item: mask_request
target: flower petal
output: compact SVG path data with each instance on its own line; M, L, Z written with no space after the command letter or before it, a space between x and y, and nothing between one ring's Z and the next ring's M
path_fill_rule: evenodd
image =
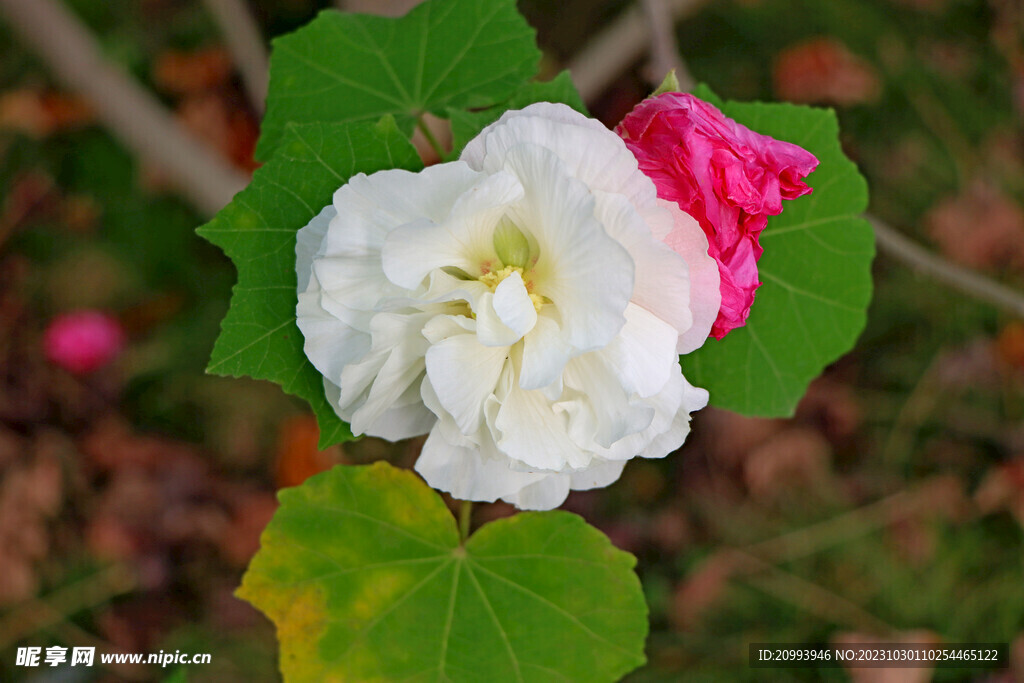
M553 406L557 412L565 412L568 417L567 431L570 438L577 446L586 450L592 450L597 446L605 448L626 437L643 431L650 425L654 417L654 409L642 401L632 400L610 368L605 364L598 353L588 353L573 359L568 363L563 376L566 388L565 397Z
M679 337L677 348L678 354L687 354L701 347L706 340L721 308L720 271L717 263L708 254L708 240L696 219L671 202L658 199L659 204L671 212L674 219L674 227L665 239L666 245L686 260L691 292L689 306L694 323Z
M510 329L518 335L517 340L530 331L537 322L537 311L519 272L514 271L496 287L492 301L493 308L499 319Z
M328 205L305 226L297 231L296 240L296 269L299 292L305 292L308 287L314 256L320 248L331 221L338 214L333 205Z
M341 407L349 420L354 434L366 433L381 417L412 385L420 380L425 372L425 354L429 345L421 332L426 322L437 315L434 311L407 314L395 313L380 313L374 316L371 325L372 346L370 351L360 362L348 364L341 372Z
M506 167L518 176L525 190L524 200L513 215L514 222L532 233L538 243L540 254L533 271L539 293L549 298L559 310L566 341L581 352L605 346L624 324L622 312L629 300L633 285L634 264L628 252L608 234L594 216L594 198L586 186L568 175L562 162L551 152L535 145L522 144L507 150Z
M565 340L557 319L558 313L552 306L544 306L541 311L533 328L524 338L522 364L519 381L520 388L527 390L541 389L558 381L566 364L572 355L572 349Z
M588 490L605 487L618 480L625 466L625 461L605 461L596 462L585 470L574 472L570 475L570 486L572 490Z
M496 122L467 144L459 157L473 168L490 172L502 168L508 151L522 143L539 145L552 151L563 163L569 174L578 179L593 190L623 194L638 206L655 200L656 190L639 169L636 159L619 137L598 121L589 118L563 104L542 102L533 104L521 110L508 111Z
M597 193L596 214L610 235L626 248L634 262L644 267L637 268L631 301L645 308L674 327L679 335L692 327L693 319L690 311L691 287L686 260L665 244L652 238L652 232L647 220L652 214L665 213L665 209L656 205L648 206L643 215L620 194ZM661 220L671 220L666 216L661 216Z
M443 408L450 414L464 434L476 432L482 424L484 401L493 393L499 376L508 358L508 347L490 347L482 345L473 333L452 336L431 346L426 354L426 370L432 386Z
M662 390L673 372L678 370L678 359L674 351L677 338L676 329L641 306L631 303L625 311L626 323L620 333L608 346L594 354L602 359L606 367L615 374L616 379L626 392L644 398L655 395Z
M466 189L453 205L449 214L440 220L424 219L412 221L396 228L387 235L382 252L384 272L390 281L407 289L417 289L430 271L447 266L455 266L477 276L483 263L497 260L493 245L493 233L496 225L505 213L508 205L522 197L522 188L516 177L509 173L500 172L490 175L479 174L478 182Z
M365 432L366 435L395 441L427 434L438 421L437 417L420 401L415 400L416 385L414 384L387 410L372 424L368 426ZM344 416L351 413L340 410L340 387L324 378L325 397L342 419L348 419Z
M568 495L570 484L570 476L558 474L551 474L536 482L524 487L514 494L502 496L502 499L523 510L548 510L556 508L563 503Z
M479 450L451 444L445 441L439 430L433 429L428 437L414 468L431 487L446 491L457 499L492 502L502 497L514 496L523 488L544 480L549 475L545 473L532 473L509 470L507 459L485 458Z
M566 468L578 469L587 466L591 457L568 437L568 416L552 410L550 402L541 391L527 391L513 385L506 396L502 397L494 422L496 441L499 448L510 457L521 462L527 467L544 470L560 471Z

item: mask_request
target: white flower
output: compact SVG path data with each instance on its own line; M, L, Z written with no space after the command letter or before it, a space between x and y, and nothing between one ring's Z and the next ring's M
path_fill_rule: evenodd
M459 161L432 166L418 173L395 170L355 176L335 193L333 203L298 233L298 324L305 337L305 353L324 377L328 399L355 432L395 439L430 433L415 469L433 486L462 499L491 501L501 498L525 509L549 509L560 505L570 489L604 487L618 478L626 461L635 456L662 457L681 445L689 430L689 413L706 405L708 392L692 387L682 375L677 357L702 345L719 307L718 271L698 223L673 205L657 201L655 188L617 134L562 105L542 103L507 113L467 145ZM682 225L692 236L678 254L661 240Z

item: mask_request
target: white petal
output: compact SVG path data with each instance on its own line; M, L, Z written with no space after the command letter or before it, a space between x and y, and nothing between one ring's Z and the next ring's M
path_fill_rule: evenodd
M665 388L658 394L644 401L655 410L655 416L650 426L643 432L627 437L616 443L610 448L596 454L608 460L626 460L635 456L650 457L663 457L681 446L689 431L690 413L703 408L707 402L708 395L705 390L692 387L685 379L677 366Z
M432 386L443 408L452 416L462 432L467 434L477 431L482 423L484 402L494 391L497 380L508 357L508 348L482 346L473 334L467 333L450 337L430 347L426 354L426 370Z
M480 175L479 181L464 192L453 205L450 213L440 220L422 219L410 222L396 228L386 238L382 253L384 272L391 282L408 289L416 289L431 270L447 266L456 266L474 275L479 274L481 263L496 261L493 245L494 228L505 213L508 205L521 197L523 190L515 176L509 173L500 172L490 175Z
M625 461L603 461L595 460L594 464L584 470L571 473L570 478L570 486L572 490L587 490L605 487L618 480L625 466Z
M316 276L311 273L307 278L309 291L299 293L296 311L296 322L304 337L303 346L306 356L317 370L326 377L335 382L339 382L343 367L362 358L370 350L370 336L354 328L323 308L323 299Z
M717 263L708 254L708 241L698 222L674 203L659 200L659 204L671 213L674 219L674 227L665 240L667 245L686 260L689 272L690 288L689 308L693 317L693 324L679 339L677 350L680 354L687 354L703 345L718 314L721 304L720 275Z
M572 176L582 181L591 189L622 194L638 205L655 201L656 190L652 182L639 170L637 160L619 137L596 120L588 118L562 104L537 103L520 110L508 111L496 122L487 128L464 148L460 158L474 168L488 171L501 168L508 150L521 143L537 144L551 150L561 159Z
M323 288L337 300L354 309L371 310L383 298L400 295L403 291L391 283L383 273L381 252L388 234L397 227L418 220L441 220L448 216L459 197L481 179L481 175L462 163L434 165L417 174L397 169L378 172L371 175L358 174L334 193L333 205L338 214L331 222L320 249L314 267Z
M559 323L556 319L558 313L550 306L544 306L541 311L534 327L524 338L522 366L520 376L520 387L528 390L546 387L559 380L563 370L571 355L572 349L564 339Z
M588 450L611 447L614 443L628 436L644 431L651 423L654 417L655 410L643 401L632 400L612 371L597 353L589 353L573 359L567 364L564 376L567 396L555 405L556 410L565 412L569 419L567 427L569 436L579 447Z
M596 193L596 216L601 220L609 234L626 248L636 265L636 272L631 301L645 308L675 328L678 335L691 328L693 320L690 311L690 283L687 261L665 244L655 239L648 221L655 214L662 214L662 220L671 220L665 209L651 204L643 214L620 194Z
M381 418L412 385L422 379L425 369L424 357L429 344L420 331L434 313L378 313L371 322L372 338L371 350L360 362L347 365L341 372L341 408L347 413L351 411L350 423L354 434L364 433Z
M618 336L605 348L596 352L605 362L608 368L614 372L619 382L626 392L646 398L655 395L663 389L673 372L678 372L678 359L675 349L678 334L676 329L644 308L632 303L625 310L626 323Z
M423 327L422 334L430 344L438 344L444 340L457 335L461 335L468 331L475 332L477 322L464 316L450 315L439 315L430 319Z
M365 434L394 441L427 434L439 420L421 401L409 400L407 396L416 392L408 391L397 401L395 406L384 412L379 419L368 427ZM340 410L340 387L324 378L325 395L329 403L343 420L350 419L351 411ZM411 389L416 390L414 385Z
M363 218L388 229L423 218L439 222L448 216L460 196L481 180L481 174L462 163L454 162L434 165L415 173L399 169L381 171L368 176L361 173L354 176L334 194L333 202L339 213L356 212Z
M492 302L495 312L500 320L510 329L518 335L517 339L528 333L537 322L537 311L522 278L518 272L513 271L506 279L499 283L495 290Z
M493 301L495 296L492 292L487 291L471 304L476 318L476 329L479 342L484 345L498 347L507 347L517 342L522 336L518 333L504 324L496 312Z
M551 299L561 315L563 332L568 343L583 352L605 346L624 324L623 312L633 288L633 262L626 250L606 233L601 224L593 216L595 199L585 185L567 175L563 163L551 152L538 146L522 144L507 150L506 166L518 176L524 187L525 196L519 213L513 214L515 222L531 232L539 244L539 258L533 270L539 293Z
M537 482L524 487L514 494L502 496L503 500L510 503L523 510L548 510L556 508L563 503L568 494L570 486L570 479L568 475L556 474L551 474Z
M307 291L314 256L320 248L331 220L336 216L336 211L333 205L328 205L305 226L298 230L296 244L296 268L299 292Z
M544 470L559 471L567 467L577 469L588 465L591 457L570 440L567 430L568 417L553 410L550 402L541 391L525 391L514 385L503 399L494 421L496 441L499 448L510 457L520 461L527 467Z
M517 472L509 469L507 459L485 458L479 450L458 446L447 442L436 427L430 434L415 465L415 469L431 487L446 491L457 499L492 502L501 497L512 496L525 487L545 479L548 475L544 473Z

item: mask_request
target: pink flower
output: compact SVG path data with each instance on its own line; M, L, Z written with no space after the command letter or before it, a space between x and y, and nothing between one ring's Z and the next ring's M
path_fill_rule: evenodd
M709 241L709 254L717 261L721 278L721 307L710 334L718 339L745 323L759 283L756 262L763 251L757 240L769 216L782 212L782 199L793 199L812 191L802 180L819 164L817 159L801 147L758 134L724 116L717 108L689 94L670 92L642 101L615 129L638 160L640 169L655 182L659 198L673 202L698 221ZM672 245L672 234L665 241Z
M53 319L44 333L43 343L45 355L53 363L75 374L86 374L101 368L115 358L122 349L124 342L124 334L118 321L110 315L94 310L82 310L60 315Z

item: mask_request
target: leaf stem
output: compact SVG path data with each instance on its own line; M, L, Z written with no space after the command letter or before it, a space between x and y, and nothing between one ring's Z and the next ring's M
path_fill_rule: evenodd
M465 543L469 535L471 523L472 507L472 501L460 501L459 520L459 529L460 539L462 543Z
M437 154L440 160L444 160L446 155L440 143L436 137L426 124L422 116L417 119L417 127L422 133L432 148Z

